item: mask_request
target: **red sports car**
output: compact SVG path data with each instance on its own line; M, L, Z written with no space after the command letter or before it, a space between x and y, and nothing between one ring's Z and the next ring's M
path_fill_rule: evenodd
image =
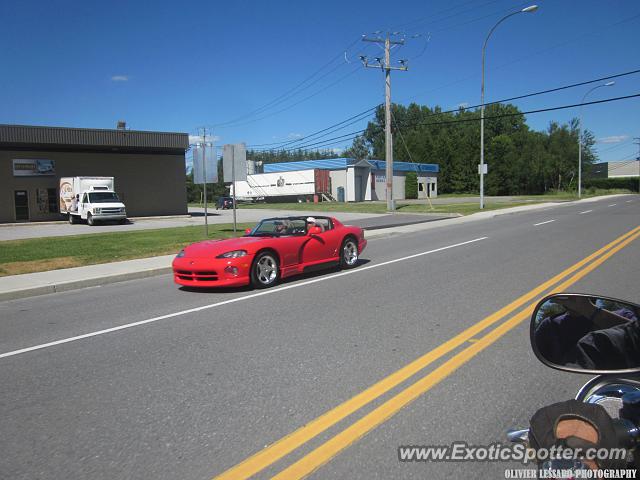
M252 285L258 288L265 288L274 285L281 279L313 269L339 265L343 268L353 268L367 243L362 229L354 226L346 226L333 217L283 217L263 219L254 229L248 229L243 237L221 240L202 241L188 246L179 253L172 263L175 283L190 287L219 287Z

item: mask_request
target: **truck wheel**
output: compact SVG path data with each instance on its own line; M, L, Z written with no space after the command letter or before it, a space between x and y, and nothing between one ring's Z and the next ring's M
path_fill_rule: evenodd
M95 225L95 222L92 215L89 213L87 213L87 221L88 225L93 226Z
M71 214L68 214L68 220L69 224L75 224L76 222L75 216Z

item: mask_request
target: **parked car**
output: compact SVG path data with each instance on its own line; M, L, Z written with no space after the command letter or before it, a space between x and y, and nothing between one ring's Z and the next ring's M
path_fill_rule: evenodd
M252 285L257 288L265 288L277 284L280 279L302 273L311 269L321 269L338 265L343 268L351 268L357 265L359 256L367 245L363 229L355 226L345 226L334 217L278 217L265 219L252 229L247 229L243 237L221 240L208 240L192 244L180 251L173 262L174 281L180 285L191 287L211 287Z
M233 208L233 198L231 197L219 197L216 204L216 209L229 209Z

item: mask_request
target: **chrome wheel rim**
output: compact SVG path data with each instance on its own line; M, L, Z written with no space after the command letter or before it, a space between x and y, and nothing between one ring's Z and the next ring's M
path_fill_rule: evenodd
M265 255L260 258L256 264L256 276L258 280L262 284L267 285L273 283L277 276L277 265L276 261L271 255Z
M343 254L344 262L349 266L353 265L357 262L358 258L358 249L356 244L351 239L345 243L343 250Z

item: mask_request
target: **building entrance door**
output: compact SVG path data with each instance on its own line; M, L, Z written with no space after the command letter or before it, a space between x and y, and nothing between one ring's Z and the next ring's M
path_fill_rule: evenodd
M29 221L29 216L28 193L26 190L16 190L14 193L15 213L15 217L16 221Z

